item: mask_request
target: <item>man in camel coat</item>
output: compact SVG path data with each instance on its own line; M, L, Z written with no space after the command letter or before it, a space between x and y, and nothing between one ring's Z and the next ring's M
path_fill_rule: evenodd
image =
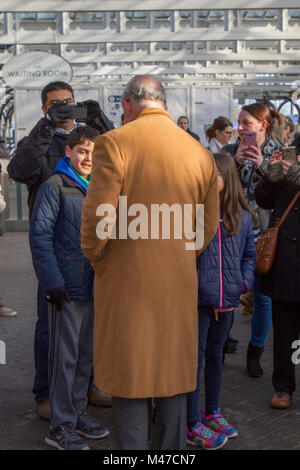
M216 232L219 220L219 207L216 169L213 157L203 146L175 124L166 110L165 89L154 76L136 76L127 85L122 97L126 124L97 138L94 151L92 176L83 206L81 231L83 252L92 263L95 273L94 295L95 300L94 354L95 384L113 397L113 423L114 449L148 449L148 398L154 398L156 405L156 422L159 428L151 445L156 449L185 449L186 393L196 388L198 338L197 327L197 286L196 255L205 248ZM204 204L203 243L190 250L190 238L182 228L184 223L178 219L178 208L192 207L193 211L189 213L194 233L196 228L196 204ZM166 217L158 228L158 224L165 216L155 219L155 210L162 205L175 209L168 221Z

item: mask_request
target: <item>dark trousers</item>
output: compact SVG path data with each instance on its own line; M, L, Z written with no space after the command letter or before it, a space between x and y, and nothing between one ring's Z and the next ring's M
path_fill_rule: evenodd
M40 285L38 285L37 300L37 313L38 319L36 325L34 343L34 349L35 371L36 371L33 388L33 393L38 404L49 399L48 372L48 356L49 346L48 323L48 303L45 298L45 296L41 289Z
M205 369L204 373L205 383L205 401L206 409L215 410L219 409L219 397L221 388L222 376L222 369L223 349L233 317L233 312L219 312L217 321L213 309L209 307L199 307L198 312L199 323L198 324L198 359L197 382L197 386L196 390L187 394L187 423L195 423L199 421L200 399L200 379L202 366L205 358Z
M75 428L78 419L79 413L85 410L88 401L87 394L93 361L93 324L94 320L93 301L72 300L64 303L61 311L57 311L55 307L49 304L49 337L50 341L49 362L49 375L51 416L50 423L54 428L64 423L72 423Z
M285 392L292 395L296 388L295 377L295 365L292 360L293 353L296 351L293 347L293 342L299 338L300 334L300 302L285 302L272 300L272 307L273 333L273 373L272 380L273 386L276 392Z
M39 284L38 286L37 299L37 313L38 319L36 325L34 343L35 376L34 380L33 391L37 404L50 399L49 398L48 364L49 344L48 315L48 309L49 303L46 301L45 296ZM89 390L94 387L94 376L92 368L89 385Z
M148 443L149 435L149 399L132 399L113 397L112 402L113 434L113 446L114 450L147 450L149 447ZM182 450L186 449L186 394L182 394L171 397L161 398L154 399L156 412L155 415L155 431L153 436L151 448L157 450Z

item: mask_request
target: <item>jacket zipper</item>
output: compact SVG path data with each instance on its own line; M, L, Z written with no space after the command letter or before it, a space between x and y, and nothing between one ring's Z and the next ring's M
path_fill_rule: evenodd
M218 244L219 264L219 308L222 309L223 307L223 288L222 261L222 245L221 226L221 220L218 227Z

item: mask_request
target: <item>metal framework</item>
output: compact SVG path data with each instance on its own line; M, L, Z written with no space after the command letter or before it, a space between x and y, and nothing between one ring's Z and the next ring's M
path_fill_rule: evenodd
M139 2L126 0L112 1L62 1L50 0L30 1L2 0L0 18L0 68L14 55L34 50L42 50L60 55L72 64L73 72L72 86L80 86L102 84L106 82L126 82L131 75L143 73L159 74L166 83L193 83L216 86L233 85L235 97L241 102L246 98L290 96L293 82L299 78L300 64L300 1L286 1L268 2L268 8L264 9L261 2L253 1L249 10L246 0L225 2L215 1L213 10L208 1L177 1L169 2L157 0Z

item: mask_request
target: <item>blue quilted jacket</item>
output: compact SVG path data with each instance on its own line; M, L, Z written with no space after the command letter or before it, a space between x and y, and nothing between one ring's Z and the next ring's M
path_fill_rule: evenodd
M64 157L59 162L55 170L55 175L41 185L35 202L30 224L30 233L29 237L34 267L39 281L44 293L48 293L57 288L65 287L71 299L84 300L91 300L93 295L93 280L94 274L89 262L84 256L81 250L81 237L80 232L82 203L84 199L87 187L77 176L72 169L68 158Z
M251 289L254 281L254 272L256 256L252 219L251 214L247 211L243 211L239 232L234 235L229 235L227 229L223 224L221 218L217 232L212 240L203 253L197 257L198 283L198 306L208 306L220 309L235 307L239 306L241 294Z

